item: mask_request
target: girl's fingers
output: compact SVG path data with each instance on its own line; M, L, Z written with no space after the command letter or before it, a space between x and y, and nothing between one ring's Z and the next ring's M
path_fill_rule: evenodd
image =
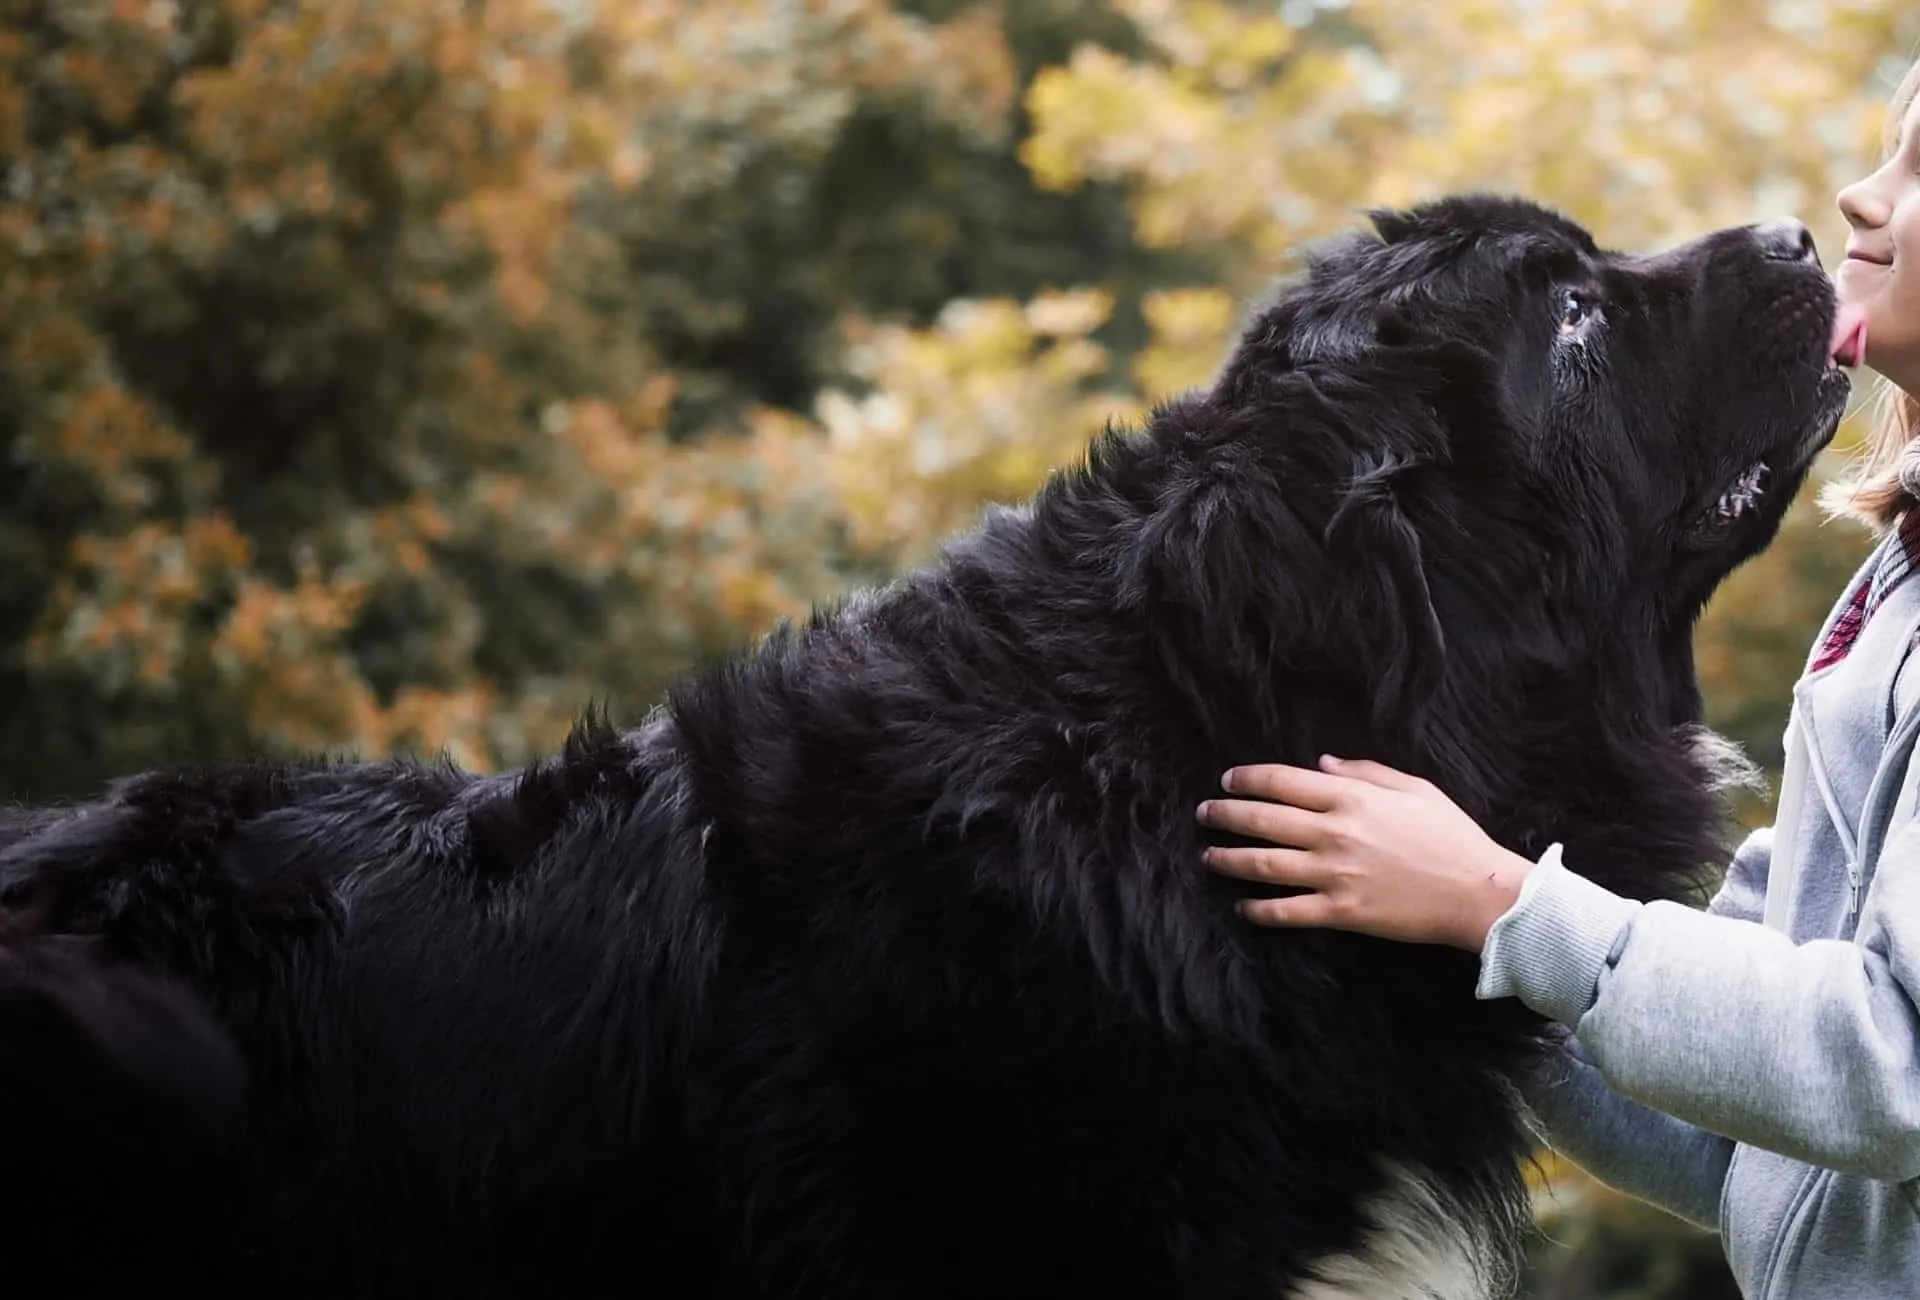
M1323 756L1320 761L1323 771L1361 780L1380 787L1418 794L1429 785L1424 779L1372 760L1352 760Z
M1289 804L1316 811L1326 811L1333 808L1344 778L1312 769L1280 764L1259 764L1234 768L1222 775L1222 787L1234 794Z
M1244 919L1258 925L1272 927L1318 927L1337 926L1337 917L1329 899L1322 894L1303 894L1295 897L1241 900L1236 909Z
M1205 850L1204 861L1208 868L1219 874L1253 882L1311 889L1318 888L1327 881L1326 872L1316 864L1311 853L1293 849L1253 847L1216 847Z
M1201 823L1213 829L1265 840L1278 845L1305 848L1313 847L1324 838L1321 814L1286 805L1233 799L1207 801L1201 805L1198 814Z

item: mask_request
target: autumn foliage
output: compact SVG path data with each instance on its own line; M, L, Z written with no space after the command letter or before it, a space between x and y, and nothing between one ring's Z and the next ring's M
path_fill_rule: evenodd
M1466 188L1514 189L1563 206L1618 246L1653 246L1716 225L1793 213L1812 222L1829 256L1843 240L1829 194L1873 155L1882 100L1920 24L1891 0L1758 5L1749 0L798 0L0 0L0 795L75 795L131 767L273 749L442 750L479 767L511 763L553 743L591 701L636 717L672 675L846 589L911 565L990 500L1020 497L1099 429L1209 375L1244 309L1303 243L1354 223L1364 208ZM1773 763L1789 683L1826 603L1869 542L1859 529L1821 522L1805 499L1780 546L1736 577L1700 630L1700 661L1716 721Z

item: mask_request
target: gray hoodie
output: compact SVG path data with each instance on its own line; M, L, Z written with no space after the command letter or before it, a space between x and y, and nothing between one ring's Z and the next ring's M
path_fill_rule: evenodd
M1545 1140L1604 1182L1719 1232L1734 1274L1748 1300L1920 1296L1920 819L1920 765L1913 762L1920 725L1920 655L1908 656L1920 631L1920 574L1893 589L1842 661L1801 678L1794 691L1775 825L1746 839L1708 911L1621 899L1564 868L1555 845L1530 875L1515 906L1493 926L1482 956L1479 997L1514 996L1573 1031L1559 1068L1529 1092Z

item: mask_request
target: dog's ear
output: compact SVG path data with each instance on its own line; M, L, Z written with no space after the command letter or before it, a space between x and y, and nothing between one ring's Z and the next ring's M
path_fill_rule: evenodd
M1397 243L1416 232L1421 225L1415 213L1398 209L1376 207L1365 210L1365 215L1382 241L1388 244Z
M1376 683L1372 722L1381 730L1419 732L1445 673L1446 639L1433 596L1424 549L1418 531L1399 503L1397 481L1417 470L1412 459L1388 453L1367 458L1358 467L1324 531L1324 544L1340 585L1356 605L1346 622L1359 640L1353 648L1356 663Z

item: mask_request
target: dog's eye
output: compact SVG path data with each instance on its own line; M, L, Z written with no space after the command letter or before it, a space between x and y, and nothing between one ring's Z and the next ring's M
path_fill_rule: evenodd
M1560 307L1561 311L1559 329L1562 337L1574 334L1593 314L1595 303L1591 295L1570 289L1562 292Z

